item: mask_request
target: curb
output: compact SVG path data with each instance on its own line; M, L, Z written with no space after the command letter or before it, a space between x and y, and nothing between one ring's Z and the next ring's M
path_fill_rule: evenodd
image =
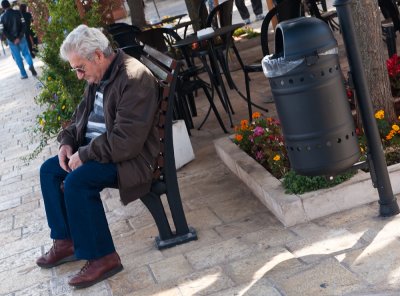
M215 148L220 158L231 171L248 186L252 192L277 218L285 227L289 227L349 209L376 201L379 199L377 191L372 185L369 173L359 171L353 178L334 187L310 192L300 195L286 194L280 181L274 177L259 164L233 143L229 137L224 137L214 141ZM400 193L400 164L388 167L394 195Z

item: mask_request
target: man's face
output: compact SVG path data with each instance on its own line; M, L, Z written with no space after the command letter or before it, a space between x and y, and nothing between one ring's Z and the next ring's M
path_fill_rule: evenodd
M105 56L100 52L95 52L90 59L85 58L75 53L71 53L68 57L69 62L72 70L76 72L78 79L84 79L90 84L95 83L99 83L105 72L103 60Z

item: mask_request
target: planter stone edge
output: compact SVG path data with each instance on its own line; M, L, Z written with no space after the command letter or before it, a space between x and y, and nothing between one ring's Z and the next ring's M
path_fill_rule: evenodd
M219 156L226 166L239 178L247 185L252 192L277 218L285 227L289 227L342 211L379 200L378 192L372 185L369 173L360 171L349 180L334 187L310 192L300 195L286 194L280 181L274 177L253 159L232 142L231 137L224 137L214 140L214 145ZM400 164L388 167L394 195L400 193Z

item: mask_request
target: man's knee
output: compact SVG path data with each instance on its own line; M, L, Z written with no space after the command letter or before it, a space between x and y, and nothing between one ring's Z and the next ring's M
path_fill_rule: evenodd
M57 157L53 157L48 159L41 165L40 170L40 176L49 175L47 174L52 174L59 166L58 158Z

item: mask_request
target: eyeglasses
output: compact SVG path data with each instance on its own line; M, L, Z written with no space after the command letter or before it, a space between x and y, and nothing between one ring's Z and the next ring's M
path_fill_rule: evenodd
M85 71L85 66L83 65L78 67L72 68L71 67L71 71L76 72L83 75L84 73L85 75L86 69Z

